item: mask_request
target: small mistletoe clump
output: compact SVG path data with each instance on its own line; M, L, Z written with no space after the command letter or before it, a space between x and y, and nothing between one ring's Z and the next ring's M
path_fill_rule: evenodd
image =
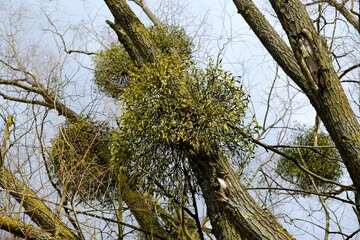
M285 154L297 160L298 163L321 177L331 180L338 180L342 174L342 166L339 154L334 145L329 135L323 132L319 132L317 145L320 148L311 148L314 144L314 130L310 128L299 127L297 134L294 134L288 145L299 146L299 148L289 148L284 151ZM277 163L276 172L283 178L288 181L297 185L300 189L313 191L314 187L311 179L309 175L298 167L291 161L285 157L281 157ZM332 185L313 177L313 179L316 185L319 190L324 191L328 190Z
M107 49L98 52L96 56L93 59L95 66L95 70L94 81L101 91L106 93L113 98L118 99L129 82L128 74L136 65L129 55L121 44L111 44ZM176 53L176 55L185 61L191 59L192 48L193 46L191 38L187 35L184 29L180 27L163 25L159 27L150 27L149 30L151 37L157 45L159 49L163 54L167 55L171 53Z
M60 127L57 134L52 140L52 144L47 164L47 168L50 174L52 180L59 189L68 191L66 192L72 196L75 195L82 200L93 200L106 201L116 188L115 181L115 177L113 174L113 168L111 164L111 155L109 149L109 142L110 128L104 123L93 123L86 119L73 123L67 122Z

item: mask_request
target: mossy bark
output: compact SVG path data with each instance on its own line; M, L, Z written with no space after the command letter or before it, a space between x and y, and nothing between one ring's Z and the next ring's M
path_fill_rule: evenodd
M0 168L0 186L8 191L10 195L16 199L20 203L21 203L25 210L25 213L40 227L45 231L52 234L53 236L57 235L63 239L80 239L76 234L57 218L54 214L45 204L35 193L35 192L18 179L2 165Z
M11 233L19 237L30 240L48 240L55 239L51 234L41 229L12 218L8 216L0 215L0 229L2 229Z
M167 233L164 229L162 225L160 224L159 219L160 213L156 214L158 209L157 208L157 204L151 196L140 193L140 192L127 189L124 191L123 198L124 201L127 205L144 232L145 232L148 237L145 238L150 239L166 239L169 237Z
M117 34L120 41L124 46L127 50L132 58L137 61L142 61L153 60L157 54L157 49L147 30L128 5L125 0L104 0L110 10L115 19L114 25L111 25Z

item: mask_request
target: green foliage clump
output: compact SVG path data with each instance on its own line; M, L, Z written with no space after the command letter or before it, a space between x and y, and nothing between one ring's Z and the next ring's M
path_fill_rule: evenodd
M95 65L94 80L95 84L98 85L99 89L115 99L119 98L119 97L127 83L127 76L128 70L132 68L134 63L133 62L123 46L119 44L111 44L108 49L99 52L93 60Z
M252 131L252 125L245 123L245 114L248 102L248 97L242 88L238 77L233 76L230 72L223 70L220 64L210 61L205 69L198 68L194 63L182 61L168 55L160 55L156 62L143 64L129 72L130 84L124 91L122 98L123 107L120 121L121 127L116 136L117 140L112 147L114 151L122 151L131 162L124 164L128 168L134 166L129 171L145 172L153 177L157 174L163 179L171 175L176 175L175 170L180 168L180 161L186 157L183 151L183 142L194 142L201 143L204 150L210 152L241 155L247 143L241 137L238 131Z
M104 123L94 123L87 119L82 120L74 123L67 122L59 128L58 133L52 140L52 145L49 153L49 157L47 163L47 167L49 175L57 187L62 190L66 190L70 196L75 195L83 201L92 200L106 201L115 189L115 176L113 176L113 168L110 162L111 158L109 149L110 141L110 128Z
M121 44L112 44L105 50L99 52L93 59L95 66L94 82L98 85L99 89L114 98L118 99L128 83L128 72L135 67L134 63L125 49ZM160 27L150 27L148 31L161 52L165 54L170 54L175 53L180 58L186 60L190 59L193 44L189 36L187 36L185 30L182 28L174 26L169 26L165 25Z
M149 27L151 37L157 45L163 54L171 53L175 51L177 55L182 57L184 59L190 59L193 49L193 44L192 39L188 36L183 28L176 26L166 25L156 27Z
M318 134L318 140L317 144L321 148L288 148L283 152L287 155L298 160L298 163L321 177L332 180L338 180L342 173L342 166L339 160L340 156L329 135L320 131ZM307 190L314 190L314 187L308 174L295 165L292 161L282 156L277 163L276 172L278 174L286 180L297 185L300 189ZM313 128L299 127L298 133L294 135L288 144L296 146L314 146L314 132ZM331 185L314 177L314 181L319 190L326 191ZM320 146L329 146L324 148Z
M239 130L250 132L254 130L251 123L245 123L245 112L247 108L248 98L241 86L240 79L229 72L222 69L221 64L210 61L206 68L201 69L191 61L192 41L182 28L164 25L160 27L149 27L149 33L160 51L153 63L134 63L121 45L113 45L108 49L99 53L94 59L95 67L95 83L105 92L111 96L121 100L122 108L122 115L119 120L120 129L113 137L112 151L115 156L121 156L120 163L126 168L125 172L131 176L144 173L158 179L181 179L181 175L177 175L179 169L184 166L186 159L183 143L201 143L201 147L207 152L240 156L244 154L243 149L250 146L247 142L240 137Z

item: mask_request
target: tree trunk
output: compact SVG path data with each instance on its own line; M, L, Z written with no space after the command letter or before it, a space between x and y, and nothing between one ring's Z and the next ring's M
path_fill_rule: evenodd
M253 3L251 0L233 0L239 12L248 23L256 35L283 70L304 92L317 112L332 138L338 149L350 175L358 194L360 191L360 143L359 138L360 130L360 126L351 108L337 75L332 66L330 55L325 40L316 33L310 18L303 4L297 0L270 0L271 3L282 25L288 36L292 51L287 47L285 43Z
M113 15L115 19L115 24L111 26L115 31L119 38L119 39L129 53L133 60L138 61L146 61L153 60L157 54L157 49L146 28L136 16L128 5L125 0L104 0ZM114 26L117 26L118 31L115 30ZM125 38L127 42L123 42ZM133 51L135 47L136 51ZM132 54L137 53L134 55Z
M273 7L288 36L292 48L299 65L305 76L307 82L311 87L312 91L308 92L308 96L312 104L317 111L338 149L347 168L357 191L360 192L360 142L359 138L360 130L360 126L351 108L346 95L342 87L338 77L332 65L331 56L326 43L325 39L318 35L313 25L304 5L298 0L289 1L281 0L280 1L270 0ZM307 48L305 53L303 47Z
M189 144L185 144L190 157L190 164L196 176L199 185L202 191L207 207L207 211L213 227L213 232L217 239L280 239L293 239L293 237L283 228L272 214L266 211L259 206L240 183L239 178L236 174L226 158L220 156L219 153L207 153L202 149Z

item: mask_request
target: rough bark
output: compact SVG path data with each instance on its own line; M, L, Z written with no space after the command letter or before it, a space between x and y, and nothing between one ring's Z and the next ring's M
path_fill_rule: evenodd
M338 149L347 168L357 191L360 192L360 143L358 138L360 131L360 126L353 112L337 75L332 65L331 56L326 43L325 39L318 35L304 6L301 2L296 0L290 1L280 1L270 0L271 3L282 25L288 36L293 51L300 66L304 72L309 71L311 75L305 74L306 82L310 85L317 84L316 90L308 94L310 100L317 111ZM301 44L308 44L310 48L304 55Z
M8 191L10 195L16 199L20 203L21 203L25 210L25 213L40 227L45 231L50 233L54 236L56 232L60 238L65 239L81 239L76 235L63 223L56 217L53 213L35 193L35 192L23 183L12 174L2 165L0 168L0 186Z
M331 63L330 54L327 48L325 40L317 34L303 4L297 0L283 0L279 1L273 0L270 1L282 25L288 36L292 49L288 48L285 43L272 27L251 0L233 0L239 12L244 18L262 43L285 72L304 92L319 115L337 147L348 170L357 191L360 192L360 146L358 138L360 131L360 126L351 108L337 75L334 70ZM304 48L309 50L304 51Z
M202 191L207 207L207 211L213 227L213 232L217 239L280 239L293 239L293 237L280 225L275 216L260 207L241 184L238 177L229 163L227 159L223 157L216 152L210 153L205 152L198 143L194 147L194 144L184 144L188 150L191 161L191 166L197 178L197 181Z
M157 49L154 43L151 39L147 30L128 5L125 0L104 0L110 10L115 19L115 25L118 25L123 31L126 35L131 41L133 46L137 49L137 56L132 56L134 60L142 61L147 60L153 60L157 54ZM126 49L129 42L122 42L123 36L118 35L119 39Z
M277 63L281 66L284 71L290 78L295 79L300 83L302 82L303 78L300 67L297 63L293 53L281 37L274 29L257 7L251 0L233 0L234 3L238 11L253 31L260 41L272 56ZM306 89L305 84L300 87Z

